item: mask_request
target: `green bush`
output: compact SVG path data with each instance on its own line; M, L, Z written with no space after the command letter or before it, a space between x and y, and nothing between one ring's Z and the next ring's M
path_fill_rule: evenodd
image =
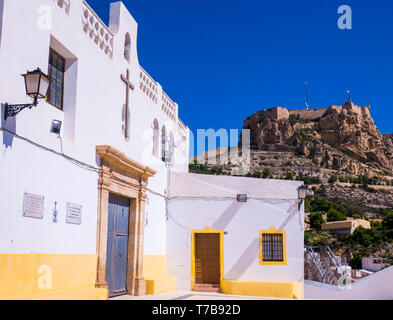
M330 208L327 213L327 220L328 222L339 221L343 221L347 220L347 218L344 214L337 210L333 208Z
M393 240L393 229L375 229L377 230L388 240L386 241L392 242Z
M310 213L311 211L311 205L309 199L305 199L305 211L306 213Z
M252 176L256 178L261 178L262 174L262 172L258 170L254 171L254 172Z
M299 179L297 180L304 181L305 185L310 185L321 184L322 182L319 177L314 177L306 176L302 176L304 177L299 177Z
M288 172L286 176L286 180L293 180L294 178L294 174L292 172Z
M382 225L386 228L389 229L393 229L393 212L388 212L390 213L387 213L383 219Z
M331 177L330 177L328 182L331 183L337 182L338 181L338 177L335 175L331 175Z
M269 168L264 168L263 173L262 171L262 176L264 179L268 178L271 174L271 169Z
M354 215L357 215L363 218L364 216L365 218L365 213L359 208L355 206L351 206L347 208L347 215L350 216L354 217Z
M326 188L323 184L317 191L317 193L321 196L326 196L327 192L326 193Z
M309 231L305 231L305 238L304 236L306 246L323 246L328 245L329 241L332 237L332 236L329 232L325 231L318 232L307 230Z
M309 218L310 227L318 231L320 231L322 226L326 221L324 220L323 215L324 213L320 211L316 212L314 212L310 213Z
M349 263L350 267L353 269L362 269L362 260L363 254L358 252L357 252L353 254L353 257Z
M213 168L211 169L207 166L203 164L197 164L196 161L194 163L189 165L189 171L190 173L207 174L213 175L222 173L222 168L216 169L218 168Z
M358 227L351 236L351 240L355 243L365 247L369 247L372 244L377 245L387 240L383 233L380 232L375 229L365 229L361 227Z
M334 204L334 208L340 212L344 215L346 216L347 214L347 209L344 205L340 204Z
M370 222L371 228L375 229L379 229L378 230L382 228L382 223L378 221L372 221Z
M332 203L325 198L324 198L317 196L316 196L314 200L311 203L311 212L320 211L322 211L327 212L332 206L333 208L333 203Z

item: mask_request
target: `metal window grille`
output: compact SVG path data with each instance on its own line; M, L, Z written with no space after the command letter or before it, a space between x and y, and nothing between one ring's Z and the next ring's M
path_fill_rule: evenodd
M262 252L263 258L262 256L263 261L271 261L276 262L274 261L282 262L283 260L283 235L281 234L262 234Z

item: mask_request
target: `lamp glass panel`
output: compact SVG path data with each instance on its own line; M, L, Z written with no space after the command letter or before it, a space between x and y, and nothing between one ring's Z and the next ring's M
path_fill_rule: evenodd
M300 199L304 199L306 198L307 190L307 189L300 188L299 191L299 197Z
M45 75L41 75L41 80L40 84L39 93L42 98L46 97L48 90L50 82L49 77L48 79Z
M33 98L37 95L39 88L38 89L39 84L40 74L26 74L25 76L24 74L26 86L26 94L33 97Z

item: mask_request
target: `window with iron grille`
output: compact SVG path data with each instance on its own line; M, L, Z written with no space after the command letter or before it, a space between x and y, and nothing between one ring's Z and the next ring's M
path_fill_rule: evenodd
M262 261L265 262L283 262L284 260L283 243L283 234L281 233L262 233Z
M50 87L47 98L47 102L62 110L63 109L64 87L65 59L55 51L52 49L50 49L49 62L49 67L48 74L51 81Z

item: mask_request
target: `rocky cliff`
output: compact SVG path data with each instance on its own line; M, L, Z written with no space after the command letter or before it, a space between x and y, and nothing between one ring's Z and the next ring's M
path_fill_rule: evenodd
M344 171L354 174L391 174L393 170L393 134L382 135L377 128L370 114L370 107L361 107L348 100L343 106L332 106L326 109L300 110L293 110L289 111L285 108L278 107L258 112L244 120L243 129L250 129L251 137L251 146L253 150L285 152L292 152L297 155L301 155L311 160L313 164L322 168Z

